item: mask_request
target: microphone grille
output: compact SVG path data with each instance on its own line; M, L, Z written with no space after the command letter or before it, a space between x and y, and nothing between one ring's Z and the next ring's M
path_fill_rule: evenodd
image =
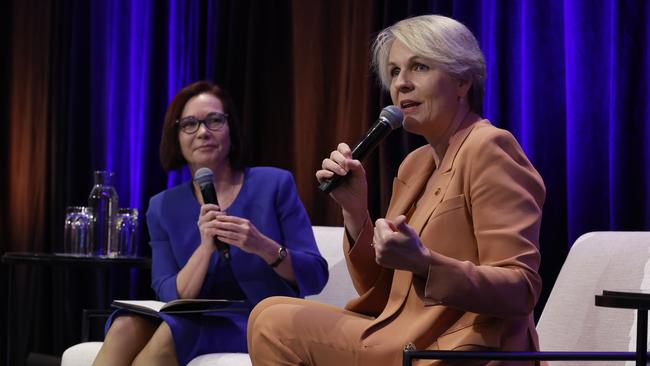
M210 169L206 167L202 167L195 172L194 177L194 181L195 181L200 184L205 183L212 182L213 178L213 173Z
M391 105L383 108L380 114L380 119L383 119L387 121L391 127L391 129L396 129L402 127L403 119L403 114L399 108L393 105Z

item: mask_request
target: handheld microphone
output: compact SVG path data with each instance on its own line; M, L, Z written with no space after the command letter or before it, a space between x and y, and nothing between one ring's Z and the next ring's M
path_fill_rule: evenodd
M213 183L213 172L208 168L204 167L197 170L194 176L194 180L199 186L204 203L214 204L218 205L217 195ZM229 245L222 242L215 237L214 236L214 241L222 257L229 262L230 258L230 254Z
M403 114L399 108L391 105L383 108L378 119L357 145L354 148L352 152L352 158L356 160L364 160L369 154L379 143L386 136L394 129L401 127L403 122ZM330 179L322 182L318 188L325 193L329 193L340 185L344 181L347 176L335 175Z

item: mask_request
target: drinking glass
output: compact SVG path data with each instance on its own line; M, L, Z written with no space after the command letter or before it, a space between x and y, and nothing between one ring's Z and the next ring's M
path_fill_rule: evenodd
M92 245L94 221L93 211L90 207L76 206L70 206L66 210L64 233L64 253L68 254L81 255L87 254Z
M117 256L135 256L137 253L138 210L134 208L119 208L116 217L116 224L115 231L117 235Z

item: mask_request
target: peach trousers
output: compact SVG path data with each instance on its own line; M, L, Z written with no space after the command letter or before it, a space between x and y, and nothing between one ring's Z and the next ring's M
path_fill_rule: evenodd
M287 297L271 297L259 303L253 310L250 316L248 326L248 350L254 366L308 365L313 366L329 366L378 365L385 364L385 360L395 358L396 351L401 357L401 350L393 347L372 347L372 350L363 345L361 335L370 325L374 318L332 306L307 300Z

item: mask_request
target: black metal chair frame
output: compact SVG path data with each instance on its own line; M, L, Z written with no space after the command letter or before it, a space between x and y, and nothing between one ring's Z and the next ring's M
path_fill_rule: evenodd
M459 351L408 351L404 351L403 362L403 366L411 366L414 359L449 360L516 360L557 361L561 360L568 361L625 361L636 360L636 365L645 365L645 362L640 363L637 353L633 352L481 352Z
M647 346L648 311L650 294L628 294L617 292L603 291L603 295L595 295L595 305L607 307L637 309L637 323L636 352L491 352L457 351L404 350L403 357L403 366L411 366L414 359L446 360L500 360L571 361L636 361L636 366L645 366L648 359Z

